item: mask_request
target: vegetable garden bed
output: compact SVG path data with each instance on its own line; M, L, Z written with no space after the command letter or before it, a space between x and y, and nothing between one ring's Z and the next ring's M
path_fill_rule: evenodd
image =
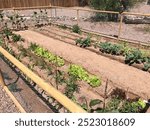
M34 43L28 43L24 38L24 40L18 35L10 33L12 32L6 33L10 35L3 35L4 37L4 42L1 43L4 48L6 49L19 60L24 63L31 69L39 75L43 75L42 78L43 78L54 86L68 97L78 104L82 106L83 108L89 112L145 112L147 109L147 104L142 101L139 96L138 96L127 91L122 90L115 87L114 86L112 82L110 86L109 80L103 80L96 76L91 74L85 69L81 66L80 66L70 63L62 58L54 54ZM58 105L59 110L60 109L60 105ZM133 108L135 109L130 109Z

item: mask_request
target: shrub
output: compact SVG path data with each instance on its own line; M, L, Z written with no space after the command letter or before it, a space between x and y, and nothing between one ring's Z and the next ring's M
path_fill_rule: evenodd
M76 24L77 25L73 25L72 30L75 34L76 33L81 34L81 30L79 26Z
M131 7L135 5L136 3L143 2L143 0L125 0L127 1L123 0L125 1L121 0L123 1L117 0L91 0L90 2L90 6L94 8L94 9L101 10L113 11L122 12L122 11L128 9L126 8ZM116 14L106 14L105 19L106 21L106 19L110 21L117 21L118 17L118 15ZM96 20L96 21L100 21L101 19L102 17L98 17L100 16L99 13L95 13L97 14L95 15L97 19ZM101 18L99 19L97 18Z
M83 48L88 47L91 45L91 39L92 38L88 37L84 39L80 38L76 40L76 45L79 44L80 46L81 47L85 47Z

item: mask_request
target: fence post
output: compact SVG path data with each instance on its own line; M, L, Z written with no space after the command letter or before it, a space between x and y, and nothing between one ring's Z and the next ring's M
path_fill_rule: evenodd
M77 9L77 25L79 25L79 9Z
M57 17L57 9L55 7L55 17Z
M120 37L122 29L123 18L123 14L121 14L121 16L119 26L118 35L118 39L117 39L119 42L120 38Z

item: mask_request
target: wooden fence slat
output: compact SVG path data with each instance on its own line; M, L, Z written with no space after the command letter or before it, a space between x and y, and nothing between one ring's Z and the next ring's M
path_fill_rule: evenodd
M53 6L57 6L68 7L75 6L79 5L79 0L0 0L0 7L1 9L4 8L20 7L28 7L43 6L47 6L51 4Z

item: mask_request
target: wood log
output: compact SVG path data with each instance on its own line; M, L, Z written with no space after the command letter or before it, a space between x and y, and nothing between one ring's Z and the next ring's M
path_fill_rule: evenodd
M126 19L125 17L123 21L126 23L124 24L150 24L150 17L138 17L132 18L126 17Z

